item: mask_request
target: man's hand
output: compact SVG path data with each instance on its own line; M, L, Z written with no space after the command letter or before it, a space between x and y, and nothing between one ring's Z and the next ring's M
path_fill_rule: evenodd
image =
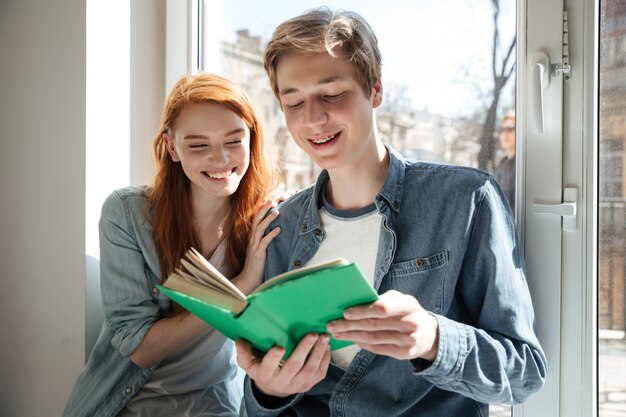
M437 356L439 336L437 319L423 308L414 297L399 292L394 290L390 290L380 296L379 300L368 305L350 308L345 310L343 319L336 320L328 324L327 329L334 339L353 341L362 348L374 353L388 356L398 359L408 359L421 358L432 362Z
M257 389L266 395L276 397L285 397L294 394L308 391L325 377L330 361L330 348L328 335L309 334L303 338L286 361L282 361L285 351L283 347L274 347L267 352L262 359L257 358L253 353L250 345L241 339L236 342L238 364L249 376L254 382Z

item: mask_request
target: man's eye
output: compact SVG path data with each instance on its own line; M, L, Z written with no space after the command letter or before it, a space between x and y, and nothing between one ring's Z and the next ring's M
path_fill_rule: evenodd
M291 104L292 105L287 104L286 107L290 110L295 110L299 109L302 105L304 103L300 102L297 102L299 103Z
M329 101L334 101L342 99L345 95L346 93L344 92L340 92L342 93L331 95L325 95L324 98L325 99Z

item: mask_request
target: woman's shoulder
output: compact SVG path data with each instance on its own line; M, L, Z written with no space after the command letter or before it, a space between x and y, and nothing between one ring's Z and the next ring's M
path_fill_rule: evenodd
M150 188L147 186L127 186L122 188L117 189L110 193L105 202L112 200L113 201L120 201L125 202L129 200L133 200L146 201Z
M110 195L117 195L117 197L123 200L126 199L134 199L132 198L141 199L145 199L149 192L150 188L144 185L142 186L128 186L114 190Z
M128 214L136 212L143 213L150 188L147 186L129 186L117 189L110 193L102 205L102 216L110 215L114 216L122 214Z

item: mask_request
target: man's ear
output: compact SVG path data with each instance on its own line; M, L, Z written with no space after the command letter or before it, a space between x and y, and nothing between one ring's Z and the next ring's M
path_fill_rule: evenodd
M374 85L373 88L372 100L373 102L373 108L377 108L378 107L382 104L383 98L383 88L381 80L377 80Z
M175 147L174 138L167 134L168 133L163 133L163 139L165 142L167 150L171 157L173 162L178 162L180 161L180 157L178 155Z

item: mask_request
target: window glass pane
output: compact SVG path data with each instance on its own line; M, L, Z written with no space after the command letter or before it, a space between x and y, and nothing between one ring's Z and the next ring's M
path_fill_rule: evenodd
M508 111L515 111L515 0L470 2L458 0L397 1L390 7L381 7L378 1L343 1L325 2L329 7L353 10L363 15L372 26L378 37L383 59L384 102L377 114L379 131L383 139L408 156L422 160L467 165L493 172L503 160L498 176L504 188L514 185L515 131L507 130L501 146L500 135L501 118ZM262 64L262 51L275 26L282 21L320 4L313 1L283 1L261 2L238 0L223 2L206 0L204 28L207 35L203 37L204 70L219 72L241 84L251 96L264 120L266 133L272 142L273 159L279 168L285 188L301 188L315 180L318 170L291 140L282 120L282 113L270 89ZM514 117L506 127L516 126Z
M513 204L515 179L515 78L516 0L471 1L450 0L395 1L382 8L380 1L366 0L325 1L329 7L356 11L365 17L377 35L383 59L383 104L377 111L377 124L382 139L407 156L421 160L472 166L494 173ZM286 0L259 2L242 0L216 1L205 0L201 49L205 52L202 70L218 72L243 86L251 97L264 123L264 130L269 140L273 161L279 170L284 189L300 189L314 182L319 170L291 139L283 120L282 112L272 92L263 67L262 57L263 49L277 24L306 10L320 5L318 1L306 0L295 2ZM492 405L491 416L509 416L512 410L509 406ZM502 120L508 112L510 117Z
M626 261L626 185L624 178L626 171L626 54L626 3L618 0L600 1L600 107L599 124L600 128L599 173L599 279L598 322L599 330L598 351L599 417L626 416L626 341L625 337L626 323Z

